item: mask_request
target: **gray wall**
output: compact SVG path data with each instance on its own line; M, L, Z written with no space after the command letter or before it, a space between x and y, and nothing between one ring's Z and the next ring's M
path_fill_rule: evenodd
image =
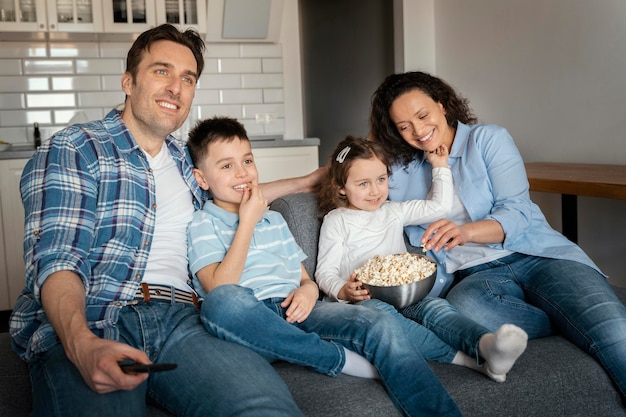
M503 125L510 131L526 161L550 161L619 164L626 164L626 5L623 0L473 0L436 0L434 4L436 72L456 87L468 98L481 121ZM610 277L612 283L626 287L626 201L579 197L579 244ZM560 197L552 194L533 193L533 199L541 206L552 225L560 230Z
M337 143L348 134L366 136L368 132L368 118L370 97L383 78L393 71L393 4L389 0L300 0L301 42L305 136L320 138L320 164L325 164Z

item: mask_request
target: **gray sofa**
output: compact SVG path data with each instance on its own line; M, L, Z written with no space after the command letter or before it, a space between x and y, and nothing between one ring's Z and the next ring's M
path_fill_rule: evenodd
M466 417L481 416L546 416L551 417L626 416L626 411L618 394L604 371L593 359L559 335L530 341L528 347L509 374L506 383L499 384L478 373L458 366L432 363L432 368L444 384ZM291 364L279 362L274 367L291 389L296 401L307 416L396 416L400 415L388 398L380 382L341 375L335 379ZM0 416L19 417L28 415L31 399L27 368L10 349L10 342L7 332L0 335ZM282 213L300 245L309 256L304 265L310 273L314 272L319 222L315 215L315 199L310 193L286 196L274 202L272 208ZM150 406L148 416L170 416L165 411ZM626 289L615 288L622 301L626 301Z

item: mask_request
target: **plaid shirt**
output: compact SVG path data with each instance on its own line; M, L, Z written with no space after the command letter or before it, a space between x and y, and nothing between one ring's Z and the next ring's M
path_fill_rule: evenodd
M57 133L41 146L25 167L20 185L25 214L24 256L26 271L26 285L15 306L10 322L10 329L14 348L21 357L28 360L35 354L46 351L59 342L41 305L40 290L47 278L54 272L68 270L76 273L83 281L86 293L86 313L89 327L100 337L117 340L118 335L114 325L121 309L127 301L133 299L146 267L156 220L156 205L155 180L145 156L125 126L119 111L113 110L102 120L71 126ZM206 197L193 178L191 160L183 144L170 135L165 141L186 183L192 191L195 207L199 208Z

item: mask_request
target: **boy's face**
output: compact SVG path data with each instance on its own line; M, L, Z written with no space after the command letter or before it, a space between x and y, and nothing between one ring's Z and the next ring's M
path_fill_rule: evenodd
M207 156L194 171L194 175L200 187L211 192L215 205L231 212L238 213L242 197L246 188L258 185L258 174L251 148L249 141L236 137L231 140L220 140L209 144Z

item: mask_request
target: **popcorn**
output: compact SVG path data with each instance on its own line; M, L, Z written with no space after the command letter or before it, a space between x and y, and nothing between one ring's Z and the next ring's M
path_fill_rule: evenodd
M382 256L377 255L355 270L359 280L367 284L377 286L397 286L407 284L424 279L434 273L436 269L436 264L432 261L425 257L406 252L401 254Z

